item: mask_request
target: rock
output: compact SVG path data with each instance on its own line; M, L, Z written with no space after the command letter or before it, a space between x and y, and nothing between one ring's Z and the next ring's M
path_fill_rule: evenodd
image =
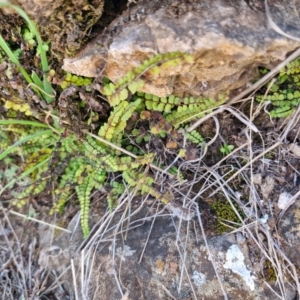
M279 299L264 283L260 275L254 271L250 258L246 239L236 238L234 234L211 237L207 239L210 255L200 233L201 231L196 220L192 220L188 228L188 222L168 215L157 217L154 223L148 207L143 207L139 211L135 211L130 220L132 228L127 231L126 219L121 225L122 213L117 213L106 229L106 234L102 231L98 232L90 246L83 247L86 258L83 265L80 253L74 256L75 268L75 274L78 274L77 289L81 299L99 299L104 300L127 299L198 299L215 300L224 299L224 293L227 295L228 299ZM50 256L52 264L48 267L60 275L63 271L67 271L71 258L80 244L81 234L79 227L74 239L70 242L70 235L65 233L54 240L51 254L55 249L55 255ZM61 279L72 299L74 293L72 273L70 269ZM285 300L292 300L295 296L295 290L287 283L286 288ZM123 228L124 232L114 236L113 231L117 228ZM88 275L81 279L82 266L85 266ZM280 294L279 289L272 283L268 284ZM216 269L224 290L223 294L215 269ZM99 224L104 224L108 221L104 217ZM85 298L80 292L85 291ZM73 227L77 220L73 220Z
M262 66L270 68L284 59L289 51L293 51L300 43L283 37L269 27L264 8L263 1L219 0L215 1L205 0L190 1L180 0L147 1L139 2L134 8L126 11L109 26L100 36L90 43L74 58L65 58L63 69L69 72L84 76L93 77L103 75L115 82L143 61L159 53L167 53L175 51L179 51L192 54L195 60L193 64L183 63L179 66L169 68L163 71L157 76L148 80L142 91L162 96L173 93L180 96L184 94L210 96L214 97L220 93L237 89L250 82L257 74L257 67ZM275 0L270 2L270 9L273 20L283 30L294 36L299 35L300 24L298 15L300 11L298 0L288 1Z
M300 203L298 198L293 205L286 211L284 212L283 216L280 220L279 225L279 231L281 237L282 235L284 242L283 247L289 259L295 264L299 267L300 245Z
M286 192L284 192L279 195L278 204L278 208L284 210L285 210L291 205L295 202L295 200L291 194Z
M32 17L39 17L37 18L46 17L50 17L55 11L59 6L60 8L64 0L59 0L54 2L51 0L35 0L31 1L25 0L19 0L15 1L8 1L20 6Z

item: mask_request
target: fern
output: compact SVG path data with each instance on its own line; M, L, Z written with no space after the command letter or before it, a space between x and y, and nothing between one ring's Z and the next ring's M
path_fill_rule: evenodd
M194 130L192 131L186 134L188 135L186 136L188 140L192 142L194 144L202 144L204 143L204 139L198 131Z
M207 114L208 113L212 111L212 109L217 107L224 103L227 99L227 97L225 96L220 96L218 101L217 99L217 101L213 99L201 99L200 103L192 104L185 104L181 106L178 107L177 111L172 112L166 116L166 120L176 128L180 125L193 120L196 118L201 118Z
M138 99L134 103L129 103L126 101L122 101L119 105L115 107L108 120L108 122L103 125L100 129L98 135L102 137L108 141L113 141L116 145L120 145L124 130L127 124L128 119L129 119L140 104L142 100Z
M107 98L111 106L116 106L122 101L127 100L130 93L133 94L139 91L144 86L145 82L140 77L147 72L147 76L158 76L161 70L179 65L184 61L190 63L192 63L194 59L192 55L187 54L179 52L171 52L173 53L159 54L145 61L139 66L135 69L129 72L115 84L111 83L105 84L101 92L108 97ZM160 65L158 68L158 64Z
M149 142L153 135L164 138L172 133L175 137L176 128L180 125L205 114L226 100L226 95L216 100L212 99L187 97L181 99L172 95L165 98L139 92L144 84L144 77L148 78L158 76L162 70L179 65L183 62L193 63L193 56L178 52L165 54L159 54L144 62L121 79L116 84L110 83L104 84L102 90L112 108L109 119L101 125L98 131L98 136L118 147L127 147L137 154L136 159L124 154L120 151L81 132L80 137L69 129L67 131L57 125L51 129L45 124L35 121L13 120L16 122L0 122L1 129L8 134L0 134L0 144L10 144L16 137L21 150L15 146L0 154L1 160L11 153L21 154L24 158L23 176L28 175L31 185L25 187L13 203L18 206L24 205L28 199L48 190L50 179L54 186L52 191L55 201L52 205L51 213L61 212L74 190L80 203L81 215L81 224L84 236L89 234L89 217L90 197L93 190L105 187L105 182L110 179L110 173L116 173L121 174L129 189L136 189L139 193L151 195L163 203L167 203L173 199L169 194L162 194L155 189L154 179L150 176L144 176L143 166L153 163L155 154L143 150L144 144ZM112 210L119 195L124 192L124 184L113 182L107 196L109 209ZM23 103L4 101L4 107L9 111L27 112L31 109ZM70 84L84 85L91 82L67 73L65 80L64 87ZM193 132L188 135L188 139L195 143L202 143L203 139L199 133ZM130 143L131 139L140 144L138 148ZM176 167L169 172L177 173ZM148 122L149 130L143 127ZM142 124L143 131L139 130L139 124Z
M108 194L107 196L107 200L108 206L110 211L112 211L116 205L116 200L118 199L119 195L123 194L124 190L125 192L125 187L123 183L120 183L116 181L115 181L110 184L111 188L111 190Z
M142 195L147 194L148 194L161 201L162 203L167 204L174 199L169 195L164 195L160 193L155 189L152 186L154 182L153 178L149 176L146 176L142 173L123 171L122 175L125 181L131 186L136 188Z
M92 83L92 79L70 74L71 73L67 73L62 82L60 86L61 86L62 89L66 89L67 87L71 85L80 86L87 86L91 84Z
M277 77L275 84L272 85L269 92L266 96L262 95L258 95L255 99L259 102L269 102L272 104L272 108L270 111L270 116L280 118L285 117L293 113L300 102L300 93L299 89L300 85L300 58L288 64L285 68L282 69Z
M101 174L104 176L100 177L98 173L95 177L92 171L89 175L84 178L82 183L78 185L77 185L75 189L79 200L81 212L81 217L80 215L82 231L85 238L89 233L89 223L88 225L89 216L90 196L93 189L95 188L99 189L102 185L102 184L105 179L105 174ZM97 178L98 180L95 179Z

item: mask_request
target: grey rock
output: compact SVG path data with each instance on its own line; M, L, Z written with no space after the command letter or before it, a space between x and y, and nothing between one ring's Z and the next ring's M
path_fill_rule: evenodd
M250 82L257 74L257 66L272 67L284 59L289 52L300 46L299 42L290 40L280 35L269 26L262 1L220 0L213 1L207 0L188 1L184 0L175 1L171 0L141 1L132 9L126 11L108 27L106 31L92 42L74 58L65 58L63 67L66 71L80 75L95 77L102 75L106 76L115 82L143 61L159 53L167 53L175 51L193 54L195 60L193 64L186 63L163 71L156 77L148 79L142 91L162 96L173 93L181 97L186 94L210 96L214 97L220 93L237 89ZM284 31L293 36L299 36L300 22L299 23L300 2L295 0L289 1L274 0L269 2L271 15L275 23Z
M98 232L99 239L95 239L92 247L82 246L87 257L82 265L80 252L74 257L78 291L81 299L99 299L104 300L137 299L200 299L213 300L224 299L224 293L227 295L228 299L279 299L264 283L261 277L253 269L246 242L238 243L234 234L211 237L207 239L208 249L200 233L200 228L195 220L189 222L167 215L157 216L154 223L147 207L144 207L131 218L131 228L125 234L127 221L120 223L122 213L116 214L110 225L111 229L119 224L124 230L122 234L113 235L113 230L108 230L107 236L103 236L102 232ZM62 279L73 300L74 294L72 271L68 269L72 255L76 254L81 238L80 233L71 242L68 234L64 233L53 242L55 249L66 249L61 254L51 257L51 270L59 270L58 275L64 272ZM287 284L285 299L292 300L295 296L295 290ZM80 275L84 264L86 274L83 281ZM274 285L270 284L276 291L280 293ZM104 224L104 218L99 223ZM225 291L221 289L220 281ZM218 273L218 279L215 269Z
M285 210L282 217L279 222L279 234L283 237L284 241L283 247L290 260L298 266L299 266L300 246L300 203L298 198L293 205L286 211Z

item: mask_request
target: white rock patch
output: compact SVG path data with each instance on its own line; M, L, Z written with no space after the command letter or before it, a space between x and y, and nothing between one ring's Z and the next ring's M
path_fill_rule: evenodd
M280 194L278 201L278 205L279 209L283 209L282 210L287 208L292 204L291 201L292 197L293 199L293 195L289 194L291 193L284 192Z
M237 245L233 245L227 250L226 255L226 263L224 264L224 268L232 270L235 273L241 276L244 280L247 285L251 290L252 291L254 291L254 283L253 279L249 270L247 270L246 266L244 263L244 256L243 254Z
M206 278L205 274L204 274L200 272L194 271L192 277L193 281L194 279L194 284L199 288L201 288L206 282Z

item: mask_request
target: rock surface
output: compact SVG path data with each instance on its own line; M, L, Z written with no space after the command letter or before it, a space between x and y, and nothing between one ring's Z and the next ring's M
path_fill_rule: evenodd
M291 261L295 263L299 262L300 250L300 202L298 197L295 202L283 215L284 216L280 219L279 226L279 232L283 239L284 240L283 245L285 252Z
M117 214L107 229L107 237L100 230L97 235L92 247L84 246L86 257L84 261L85 271L90 276L84 275L84 281L81 277L82 265L80 251L75 258L75 274L77 274L77 288L81 299L94 299L109 300L130 299L134 300L143 299L196 299L215 300L224 299L224 293L230 299L279 299L264 283L260 274L255 271L249 255L247 239L241 234L237 236L233 234L211 237L207 239L210 255L201 234L201 230L195 217L190 224L166 214L156 218L154 223L147 207L144 207L131 218L131 227L125 235L127 221L125 220L121 225L122 213ZM73 279L70 267L70 260L82 240L80 227L71 242L70 235L66 233L55 239L51 248L50 269L60 273L69 269L62 278L71 300L74 296ZM287 283L286 288L285 300L292 300L295 296L295 292ZM122 234L114 235L112 231L118 228L124 230ZM269 283L271 287L281 294L275 284ZM69 229L73 230L76 220L72 220ZM105 224L104 217L99 224ZM215 268L218 273L219 281L216 275ZM223 286L223 293L219 279ZM54 250L57 255L52 255ZM40 237L44 235L43 230Z
M215 96L222 92L234 90L243 86L254 78L257 73L257 66L272 67L285 58L288 52L293 51L300 43L285 38L269 27L264 8L263 1L219 0L214 1L206 0L191 1L181 0L175 1L171 0L141 1L133 8L126 11L108 27L103 34L99 36L74 58L65 58L63 67L66 71L80 75L92 77L104 75L115 82L143 61L159 53L166 53L174 51L179 51L192 54L196 61L192 64L186 64L165 70L157 77L149 79L142 91L162 96L173 93L181 97L185 94L211 96ZM299 0L287 1L275 0L270 2L270 9L273 20L281 29L294 36L299 35L300 24L299 20L300 6Z

